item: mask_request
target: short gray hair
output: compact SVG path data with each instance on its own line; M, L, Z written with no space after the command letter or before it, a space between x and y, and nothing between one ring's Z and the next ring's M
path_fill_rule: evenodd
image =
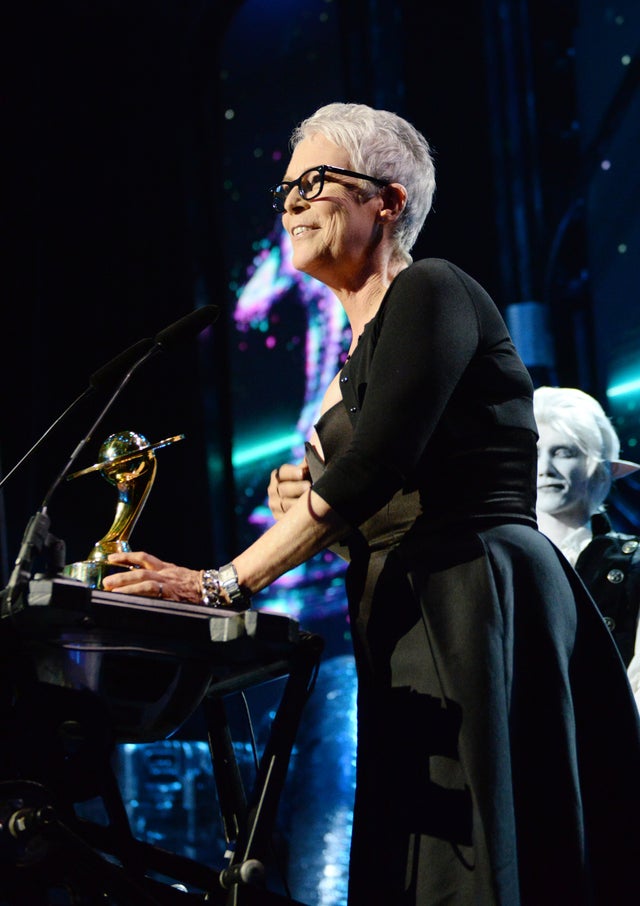
M320 108L296 127L292 134L290 142L292 150L302 140L314 134L320 134L347 152L353 169L381 179L402 184L407 192L407 202L404 210L395 225L394 242L400 256L410 263L410 254L430 210L435 189L435 169L431 149L426 139L413 125L396 114L385 110L378 110L363 104L347 103L331 103Z

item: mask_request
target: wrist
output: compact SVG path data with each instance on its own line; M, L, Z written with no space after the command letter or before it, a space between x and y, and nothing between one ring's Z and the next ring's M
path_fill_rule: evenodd
M217 569L211 569L203 570L201 574L201 596L203 605L213 607L229 607L235 610L244 610L250 607L250 598L239 584L236 568L231 562Z
M200 579L200 585L201 601L205 606L214 607L220 606L224 603L221 596L221 590L218 570L214 569L206 569L201 572Z

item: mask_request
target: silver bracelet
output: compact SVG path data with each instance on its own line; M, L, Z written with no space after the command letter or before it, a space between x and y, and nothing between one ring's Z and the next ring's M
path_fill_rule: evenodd
M209 569L203 571L201 583L201 591L202 603L206 606L214 607L219 606L223 603L221 596L221 589L218 569Z
M239 585L237 572L233 563L228 563L218 569L209 569L203 571L201 583L201 594L203 605L213 607L230 607L236 610L244 610L250 607L251 602L250 598Z

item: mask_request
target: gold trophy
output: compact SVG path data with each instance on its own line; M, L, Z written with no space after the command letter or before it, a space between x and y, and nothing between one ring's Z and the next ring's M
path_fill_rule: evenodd
M142 435L129 431L109 435L100 448L97 464L68 475L68 481L96 471L117 488L118 500L114 519L108 531L93 547L86 560L66 565L63 571L65 575L79 580L94 588L101 588L103 578L110 573L129 568L116 566L108 562L108 554L116 552L126 552L131 550L129 539L147 499L155 478L157 467L155 451L183 439L185 435L177 435L150 445Z

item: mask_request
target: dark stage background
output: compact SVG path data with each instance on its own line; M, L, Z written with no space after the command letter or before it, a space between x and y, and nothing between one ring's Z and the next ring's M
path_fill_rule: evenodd
M76 468L94 463L100 443L115 430L135 430L152 441L183 432L187 439L159 453L157 481L135 532L135 544L194 566L223 560L248 540L247 518L287 448L259 455L260 443L292 432L304 394L304 363L311 316L292 291L281 295L262 325L234 323L234 307L261 250L277 241L266 190L283 172L290 127L322 103L346 98L396 109L423 130L435 149L438 171L437 200L415 254L451 257L488 287L510 322L536 379L575 385L596 394L616 420L629 458L637 442L638 391L609 399L608 387L638 378L640 191L636 156L640 127L637 52L640 12L630 0L611 6L603 2L432 2L426 3L308 2L79 2L44 3L28 0L5 11L7 162L5 169L7 223L2 324L1 469L6 474L86 386L92 372L126 347L208 301L220 305L220 318L208 332L139 370L78 459ZM98 393L74 410L3 486L2 565L4 577L28 519L105 402ZM61 486L51 504L52 530L67 542L69 560L82 558L112 520L113 489L93 475ZM232 448L254 449L232 472ZM532 321L513 318L513 307L524 301ZM271 347L259 342L259 333L273 334Z
M137 371L73 467L91 466L104 439L114 431L134 430L153 442L183 432L187 439L158 452L157 480L134 532L133 546L197 568L223 563L265 527L264 494L270 470L296 454L318 390L314 376L340 361L345 325L317 287L291 277L266 189L284 173L290 129L320 104L341 99L395 109L422 130L435 149L438 180L437 200L414 254L451 258L484 284L499 304L536 382L578 386L599 398L619 429L626 458L640 458L640 91L640 6L633 0L423 0L233 0L60 0L56 3L22 0L4 10L5 231L1 350L0 472L5 476L87 386L92 373L122 350L208 302L221 308L216 325ZM73 409L0 489L0 567L5 585L27 522L109 397L98 391ZM287 610L327 636L327 656L349 654L338 562L322 557L260 596L260 602ZM67 562L83 558L112 522L115 490L94 474L60 485L49 506L53 532L67 544ZM640 483L631 476L613 490L610 509L616 527L627 531L640 525Z

